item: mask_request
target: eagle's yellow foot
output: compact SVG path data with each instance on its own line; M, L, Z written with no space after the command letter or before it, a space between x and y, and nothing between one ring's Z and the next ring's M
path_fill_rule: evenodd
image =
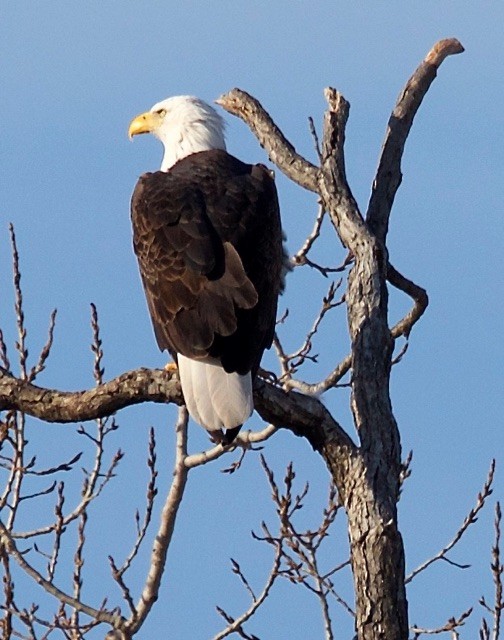
M178 373L178 368L177 363L173 362L170 362L165 365L164 370L168 372L169 373Z

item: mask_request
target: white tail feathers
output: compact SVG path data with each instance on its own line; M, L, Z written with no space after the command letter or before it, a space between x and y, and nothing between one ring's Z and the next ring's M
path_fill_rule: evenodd
M250 373L243 375L236 373L226 373L217 361L213 362L205 362L193 360L178 354L178 365L181 384L187 408L192 418L209 431L217 431L223 428L228 429L242 425L250 416L253 410L252 377Z

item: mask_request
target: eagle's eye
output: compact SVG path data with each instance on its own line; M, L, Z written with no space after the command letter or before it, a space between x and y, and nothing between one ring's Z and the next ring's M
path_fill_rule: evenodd
M163 117L165 116L167 112L166 109L160 108L162 109L158 109L155 113L160 116Z

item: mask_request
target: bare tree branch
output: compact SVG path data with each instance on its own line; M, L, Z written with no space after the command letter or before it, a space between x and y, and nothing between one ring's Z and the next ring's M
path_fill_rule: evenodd
M406 141L410 131L413 120L426 94L437 74L437 70L447 56L462 53L464 49L458 40L453 38L439 41L433 47L408 81L405 86L390 117L377 172L374 181L366 218L369 227L380 241L384 243L387 233L390 213L397 190L402 180L401 161Z
M452 617L442 626L434 629L421 628L414 625L410 630L414 633L415 640L424 634L429 635L433 635L451 631L453 631L464 625L466 620L468 619L474 609L472 607L462 613L458 618Z
M91 390L78 392L62 392L43 388L29 384L13 376L4 369L0 369L0 410L16 410L49 422L69 423L86 421L108 416L125 407L148 401L162 403L171 402L182 404L182 397L176 373L159 370L151 370L142 368L124 374Z
M428 296L426 291L401 274L389 263L387 266L387 278L388 282L411 297L414 301L414 306L391 330L391 334L394 339L403 336L408 337L414 325L424 313L428 305Z
M244 623L251 618L267 598L275 581L278 577L278 572L281 560L281 545L277 544L272 566L265 584L261 592L258 596L252 598L252 602L249 608L242 614L235 619L228 615L221 607L217 607L217 610L229 624L226 628L214 636L213 640L221 640L233 633L239 631ZM251 638L248 635L241 636Z
M482 490L477 497L476 505L471 509L458 530L450 542L435 555L424 562L405 578L405 584L409 583L420 573L426 569L435 562L441 559L447 560L446 555L460 540L469 527L476 522L478 514L484 506L487 498L491 495L495 469L495 460L492 460L488 475Z
M138 369L128 372L90 390L78 392L64 392L41 388L18 379L0 367L0 410L16 410L49 422L70 423L90 420L109 415L126 407L148 401L159 403L173 402L180 405L183 401L177 374L163 370ZM323 430L331 430L330 438L339 440L343 446L353 446L349 437L330 415L326 408L317 400L294 392L288 393L258 378L254 387L255 406L263 419L280 427L288 428L298 435L306 437L315 449L324 441Z
M348 560L325 572L320 569L318 553L322 544L342 505L337 498L334 486L330 486L328 505L324 510L322 519L316 530L299 531L294 522L295 515L302 509L309 488L307 483L299 493L293 493L295 474L292 463L288 465L284 479L284 488L280 489L271 469L262 455L261 462L269 483L273 500L279 520L279 533L274 537L267 526L263 521L262 526L265 536L261 537L254 534L254 538L281 549L281 565L278 571L280 576L287 579L294 584L303 586L316 596L321 606L326 640L332 640L334 636L328 597L332 596L353 618L356 614L341 596L335 591L331 576L350 564Z
M483 596L479 601L480 605L490 613L493 621L491 630L483 617L480 633L481 640L499 640L501 628L501 620L504 609L504 594L502 577L504 572L504 566L501 561L501 547L500 549L502 514L500 504L498 501L495 507L495 518L494 522L495 536L495 541L492 550L492 555L491 570L495 588L493 605L489 606Z
M308 254L316 241L320 237L322 225L326 212L321 202L319 202L318 212L312 230L303 243L301 247L291 258L290 262L293 267L307 265L319 271L325 278L331 273L344 272L349 264L348 257L340 266L334 267L329 267L320 265L308 258Z
M28 379L31 383L37 376L41 372L45 369L45 365L53 344L54 332L57 312L55 308L51 313L48 331L48 338L39 356L38 362L32 367L29 376L28 374Z
M66 526L81 516L91 501L95 500L101 493L106 485L112 478L119 463L123 456L121 450L117 451L109 464L109 467L104 472L102 466L103 442L100 435L97 439L91 439L97 445L97 449L93 468L90 472L86 472L86 476L84 481L80 501L74 509L63 516L62 527ZM57 530L60 526L58 516L54 523L47 525L43 525L33 530L27 531L18 531L12 532L13 539L27 539L38 536L41 536ZM98 423L99 434L101 430L101 419Z
M386 628L388 638L405 638L408 632L406 597L403 580L404 572L404 549L397 523L401 454L399 433L390 402L389 385L393 340L390 334L387 317L388 303L386 280L387 255L385 246L370 232L361 215L346 180L344 153L345 128L349 111L349 103L336 91L330 88L325 90L328 103L324 124L322 171L319 180L320 193L335 228L344 245L352 252L355 262L350 274L346 297L350 335L352 343L352 387L351 406L355 425L361 441L360 454L345 467L331 464L330 451L328 461L348 516L356 603L356 624L360 638L384 638ZM369 609L368 602L381 603ZM385 591L383 584L390 585Z
M336 283L331 281L327 294L323 297L321 307L313 323L311 328L306 335L303 344L294 352L287 354L283 348L279 337L276 332L273 342L281 368L281 375L278 380L287 389L296 388L303 392L303 382L293 379L293 375L299 370L306 361L317 362L318 355L312 353L313 343L313 339L317 332L325 316L328 312L344 303L344 294L338 301L334 302L335 295L341 285L342 281L341 279Z
M244 452L252 448L253 444L264 442L270 438L278 430L275 426L270 424L260 431L255 432L248 430L242 430L235 439L232 445L224 447L220 444L212 447L211 449L190 455L185 458L185 466L189 469L205 464L211 461L216 460L230 451L242 447ZM230 469L226 469L228 472L236 470L237 466L235 463ZM242 457L237 465L241 464Z
M296 152L294 147L285 137L281 131L258 101L243 90L235 88L215 101L230 113L242 119L250 128L262 146L267 152L270 158L287 177L306 189L317 192L317 167L312 164Z
M149 451L147 460L147 464L150 473L149 482L147 487L146 504L144 517L141 527L138 512L136 513L137 527L137 538L133 547L120 568L114 567L117 574L121 579L125 572L129 569L134 559L137 555L144 539L149 525L151 521L154 504L154 500L158 492L156 484L158 473L156 467L156 462L157 458L156 451L156 443L154 429L151 428L149 434Z
M21 275L19 261L19 256L14 228L11 222L9 226L9 230L11 242L13 261L13 279L15 295L15 309L16 321L18 332L18 339L15 346L19 356L20 372L20 377L25 381L27 377L27 365L28 351L25 342L27 333L26 331L23 307L23 298L21 286Z
M63 515L64 495L64 483L60 482L58 485L57 499L54 511L55 511L56 521L54 531L54 540L52 552L50 560L48 564L47 577L51 583L54 579L55 573L60 551L62 535L64 530L64 519Z
M97 609L85 604L60 590L51 582L47 580L32 566L26 561L22 553L18 550L14 541L4 524L0 520L0 543L5 549L16 561L23 570L38 584L46 591L60 601L100 622L105 622L114 627L118 626L121 622L121 615L102 609Z
M7 346L5 343L3 333L0 328L0 357L1 367L6 370L10 372L10 362L8 357L8 353Z
M185 407L180 407L176 427L176 456L173 480L162 511L160 525L152 547L150 566L143 590L134 612L124 627L130 635L134 635L141 627L145 621L153 605L157 599L162 576L165 568L168 550L174 530L176 518L183 496L189 470L184 463L187 453L187 434L188 414Z

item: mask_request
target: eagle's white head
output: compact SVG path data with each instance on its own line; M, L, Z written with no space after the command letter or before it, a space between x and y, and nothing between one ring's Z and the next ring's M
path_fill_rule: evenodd
M156 103L150 110L135 117L129 127L129 137L143 133L152 133L164 144L164 155L161 167L161 171L166 171L179 160L193 153L214 149L220 149L225 150L224 121L214 108L198 98L191 96L175 96Z

